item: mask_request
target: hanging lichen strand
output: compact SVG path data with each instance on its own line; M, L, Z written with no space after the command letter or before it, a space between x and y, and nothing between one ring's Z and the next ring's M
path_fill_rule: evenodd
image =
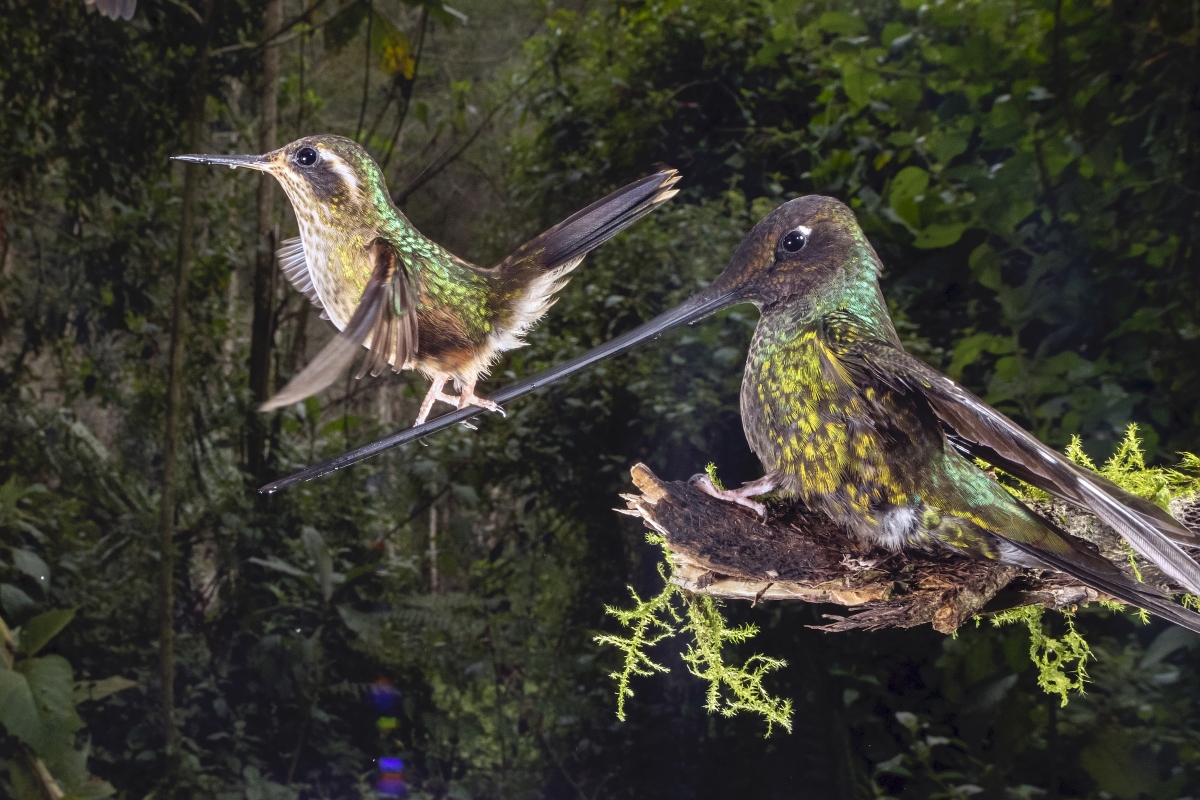
M758 634L758 627L750 624L730 628L720 610L720 602L705 596L691 596L670 580L669 550L663 537L650 532L646 540L663 548L665 561L657 566L665 587L653 598L643 600L630 588L636 606L626 611L609 605L606 610L631 632L628 637L606 634L595 636L595 642L617 647L624 655L621 669L610 674L617 683L617 716L622 722L626 719L625 702L635 694L630 687L631 678L669 672L668 668L650 658L646 651L678 633L690 634L692 639L682 657L692 674L708 683L705 707L707 711L731 717L741 712L759 713L767 720L767 736L777 724L791 732L792 700L773 697L763 685L763 678L769 673L786 666L786 661L759 654L753 655L740 666L727 663L723 653L725 644L742 644Z

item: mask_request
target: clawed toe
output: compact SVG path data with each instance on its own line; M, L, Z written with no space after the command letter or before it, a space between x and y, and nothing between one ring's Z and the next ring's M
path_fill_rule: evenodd
M753 511L765 525L769 516L765 505L753 500L742 490L730 490L718 489L707 474L692 475L688 482L705 493L717 499L739 505Z

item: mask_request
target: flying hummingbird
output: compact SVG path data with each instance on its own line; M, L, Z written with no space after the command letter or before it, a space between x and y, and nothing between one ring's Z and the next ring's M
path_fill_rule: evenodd
M390 198L381 169L358 143L336 135L307 136L265 155L182 155L175 160L257 169L277 178L291 201L301 236L283 242L277 256L285 275L341 332L281 391L261 406L264 411L294 403L327 387L366 348L370 349L357 376L416 368L432 381L415 424L423 423L437 400L462 408L473 406L504 413L498 404L474 394L476 383L504 351L523 345L522 336L544 314L586 254L675 195L678 172L667 168L614 192L526 243L495 267L486 270L462 260L418 232ZM446 394L444 386L453 379L459 395Z
M877 282L882 264L847 206L828 197L808 196L783 204L754 227L720 276L689 301L604 345L496 394L507 401L625 351L669 329L743 302L755 304L762 312L747 357L740 397L744 431L766 474L734 491L717 489L705 475L692 480L707 493L765 515L766 508L754 498L770 493L797 498L836 521L851 537L892 550L941 548L1005 564L1061 571L1102 592L1200 633L1200 615L1173 603L1152 586L1138 583L1077 539L1029 509L974 463L977 458L1099 517L1124 536L1130 545L1193 595L1200 595L1200 566L1184 548L1200 547L1200 538L1156 505L1133 495L1052 450L975 395L903 350ZM461 410L416 430L393 436L265 487L266 492L336 469L470 416Z

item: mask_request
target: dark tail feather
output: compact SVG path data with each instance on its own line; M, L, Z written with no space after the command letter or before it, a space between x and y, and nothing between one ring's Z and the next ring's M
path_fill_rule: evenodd
M1086 585L1128 604L1135 606L1191 631L1200 633L1200 615L1163 597L1152 587L1135 583L1113 565L1100 557L1077 548L1083 559L1072 560L1060 554L1052 552L1012 539L1005 538L1008 542L1050 567L1076 578ZM1064 532L1059 534L1074 544L1074 539Z
M579 259L675 195L679 190L672 188L680 176L675 169L666 169L630 184L583 209L520 247L496 268L505 277L534 274L554 269Z

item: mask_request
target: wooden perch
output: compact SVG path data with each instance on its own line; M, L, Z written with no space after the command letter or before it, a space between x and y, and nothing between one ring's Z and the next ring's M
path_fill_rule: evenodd
M910 627L926 623L947 634L977 615L1033 604L1056 610L1108 598L1062 573L1024 569L971 559L946 552L892 552L860 546L828 519L793 502L772 503L767 524L746 509L714 499L684 482L663 482L641 463L632 468L633 481L641 494L622 495L629 507L623 512L639 518L666 539L674 572L671 581L690 592L724 598L757 601L793 599L861 608L857 613L842 617L826 615L835 621L818 629L834 632L861 628ZM1102 554L1125 568L1127 549L1118 535L1093 517L1054 501L1031 504L1075 535L1094 544ZM1142 575L1147 581L1167 587L1160 573L1142 565ZM1195 509L1195 501L1186 509L1171 509L1182 518Z

